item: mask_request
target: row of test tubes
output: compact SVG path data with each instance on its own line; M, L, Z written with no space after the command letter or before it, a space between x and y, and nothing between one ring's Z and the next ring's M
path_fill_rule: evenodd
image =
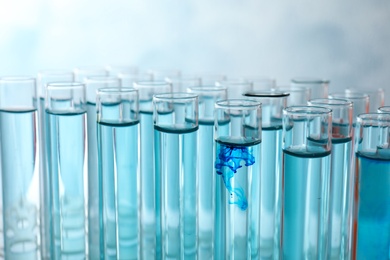
M286 259L315 258L319 259L382 258L389 255L390 235L390 194L388 190L390 171L390 156L388 144L390 117L382 89L363 91L348 88L344 92L328 94L329 80L293 79L288 87L277 87L273 79L229 80L225 77L186 78L178 73L163 78L158 72L141 74L132 69L85 69L70 71L45 71L34 77L0 77L0 129L2 192L3 257L7 259L65 259L69 258L112 259Z

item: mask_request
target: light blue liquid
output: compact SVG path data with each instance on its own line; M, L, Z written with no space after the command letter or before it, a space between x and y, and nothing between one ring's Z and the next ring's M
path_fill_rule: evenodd
M242 140L231 140L228 138L220 138L216 140L216 157L215 161L216 181L216 195L217 197L215 221L216 225L216 259L258 259L260 251L259 237L260 227L260 195L261 143L257 142L250 142Z
M330 179L330 152L305 153L304 151L295 151L283 150L283 192L282 197L283 201L282 220L282 255L283 259L326 259L326 248L328 237L328 230L329 191Z
M0 110L1 155L3 204L4 230L4 255L5 259L38 259L39 247L38 243L39 229L39 199L38 190L39 182L38 171L36 163L37 110L23 111L10 111Z
M198 222L199 230L198 259L212 259L213 255L214 233L213 224L214 226L214 203L215 199L214 194L215 177L214 170L214 162L213 158L214 144L213 134L214 128L214 121L199 121L199 133L198 162L199 168L198 193L197 191L198 199Z
M104 259L139 259L140 248L139 237L139 228L140 224L139 219L139 185L138 181L139 167L138 134L139 125L138 122L125 124L116 124L98 123L98 138L100 175L102 188L101 198L102 208L102 230L103 234L101 247L102 251L102 255Z
M85 113L53 114L46 111L46 119L48 126L46 133L48 134L48 152L50 156L49 166L51 179L52 212L53 216L53 236L51 259L82 258L86 258L86 250L85 241L86 235L85 218L84 181L85 147L85 123L86 117Z
M142 255L142 259L159 259L161 255L161 245L160 222L160 214L159 203L155 203L159 200L159 186L156 179L154 168L155 164L154 149L154 142L153 135L154 137L153 114L149 112L140 111L140 152L141 172L140 176L141 182L141 233Z
M330 208L329 219L329 240L328 247L329 259L347 259L349 254L349 242L351 214L350 206L351 192L351 149L352 145L351 138L347 138L343 139L332 139L331 169Z
M50 254L51 242L52 218L50 208L51 203L50 188L50 179L48 166L48 162L49 158L47 153L46 144L47 143L46 136L46 120L45 103L45 99L41 97L39 100L39 109L38 113L39 129L39 151L40 159L39 163L40 175L40 202L42 206L40 208L41 237L41 255L43 259L50 259Z
M282 159L282 151L281 147L282 137L282 125L273 127L262 128L261 178L261 189L260 232L260 254L262 259L279 259L280 236L281 226L280 228L281 214L281 181Z
M99 192L98 171L98 161L97 138L97 120L96 104L87 102L87 125L88 147L88 172L86 176L84 176L84 181L87 181L88 185L88 235L89 251L89 255L91 259L99 259L100 250L99 245L100 247L99 235L101 232L99 228Z
M357 162L356 169L355 191L359 194L355 194L357 209L355 213L354 226L354 235L358 236L354 244L357 259L390 259L390 168L390 160L389 154L382 156L378 154L372 154L356 153Z
M161 233L162 259L197 259L197 196L197 132L197 128L187 130L163 129L155 126L155 133L156 161L156 173L161 174Z

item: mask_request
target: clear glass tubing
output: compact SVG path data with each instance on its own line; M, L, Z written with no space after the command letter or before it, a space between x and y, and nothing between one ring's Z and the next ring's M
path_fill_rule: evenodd
M358 115L364 113L368 113L369 111L370 103L370 99L368 95L364 93L360 92L335 92L337 93L333 93L329 94L329 98L334 99L344 99L352 102L353 104L353 125L355 125L357 118Z
M311 99L323 98L327 98L328 96L329 82L331 81L317 78L303 77L296 77L291 80L291 86L296 87L301 87L310 88L311 92Z
M104 259L139 259L141 243L140 236L140 181L139 142L138 138L139 132L139 111L138 90L131 88L100 88L97 93L97 130L98 150L99 172L99 223L101 224L100 245L100 256Z
M215 237L214 232L215 193L215 174L210 174L214 172L214 140L213 136L214 130L214 106L216 101L227 99L227 90L225 87L213 86L200 86L196 87L189 87L187 92L198 95L199 105L198 111L199 115L198 148L198 189L197 193L198 207L198 259L213 259L214 255L214 241Z
M260 196L261 154L262 131L261 126L261 105L258 101L243 99L229 99L216 102L215 107L215 163L214 161L216 183L215 190L216 197L215 208L215 259L241 259L258 258L260 254Z
M74 76L74 81L84 83L84 82L87 77L96 76L107 76L110 74L104 66L81 66L79 67L78 67L73 70Z
M27 76L17 76L13 77L0 77L0 144L1 168L2 182L0 196L1 215L0 219L1 223L1 245L1 255L6 259L38 259L39 255L39 216L40 206L39 179L37 155L37 97L36 82L35 78Z
M363 93L368 95L369 97L370 104L369 105L369 111L370 113L374 112L375 113L379 107L381 107L385 105L385 93L384 89L380 88L375 89L365 88L346 88L344 92L348 94L351 93Z
M246 97L262 103L262 142L260 188L260 258L275 259L279 259L279 249L281 226L281 202L282 182L281 178L282 164L282 122L283 110L286 106L289 97L289 93L281 92L277 90L264 91L249 92L243 95Z
M381 106L383 107L379 107L377 111L379 113L390 113L390 106Z
M355 178L354 187L355 192L354 197L353 234L352 249L352 259L360 258L365 259L388 259L389 255L390 241L390 156L390 115L386 113L372 113L368 114L362 114L358 116L355 133L357 142L355 146L356 160Z
M283 110L283 140L282 147L283 151L282 192L282 221L281 258L286 259L327 259L327 253L329 208L330 170L332 118L331 110L323 107L313 106L292 106Z
M46 87L48 83L63 82L73 82L74 76L72 70L45 70L39 72L37 78L38 95L39 99L38 115L39 135L39 157L40 179L40 183L41 205L50 205L50 178L48 174L48 156L45 145L46 143L46 128L45 103ZM41 255L43 259L48 259L50 256L51 241L50 237L51 209L47 207L41 207L40 209L41 237Z
M160 202L160 175L155 173L155 162L157 159L154 154L154 140L153 105L152 101L155 94L172 93L172 88L171 84L165 81L156 81L150 80L148 81L138 81L134 83L134 88L138 90L139 95L140 129L139 141L140 145L141 177L141 238L142 250L141 254L143 259L153 259L161 255L161 227Z
M88 148L87 152L88 158L88 171L84 177L87 184L88 194L88 232L89 256L94 259L98 258L100 250L99 234L102 232L99 229L99 191L98 168L98 158L97 135L96 107L97 91L102 88L120 88L120 83L119 78L112 76L86 76L84 79L85 85L87 106L87 126Z
M85 127L86 123L86 107L85 88L84 84L78 83L48 83L46 90L46 133L47 147L49 162L49 169L51 202L50 207L52 212L51 237L52 238L50 259L62 259L71 257L84 258L87 256L86 238L86 207L87 201L86 197L84 174L86 167L86 131Z
M161 257L163 259L184 259L188 258L193 259L197 259L197 243L198 239L197 216L197 176L198 114L198 96L190 93L169 93L154 95L153 100L154 110L153 114L155 134L155 153L156 175L161 176L160 185L160 200L156 201L161 203Z
M332 110L332 133L331 170L329 227L328 232L329 239L328 244L328 255L330 259L348 259L351 257L350 252L352 200L353 185L352 164L353 130L352 132L353 112L353 105L351 101L340 99L313 99L308 102L308 105L325 107Z
M222 86L227 88L227 91L228 99L244 99L243 94L249 92L253 90L253 84L251 81L244 79L239 78L235 79L228 79L216 82L215 85L218 86Z
M291 106L303 106L307 104L307 103L311 98L311 89L309 88L297 86L286 85L282 85L280 86L276 86L273 90L281 92L289 93L289 98L288 96L286 107Z

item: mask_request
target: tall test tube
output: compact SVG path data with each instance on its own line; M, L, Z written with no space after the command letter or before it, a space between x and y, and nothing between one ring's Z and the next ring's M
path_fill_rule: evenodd
M286 106L289 93L281 92L277 91L258 91L246 93L245 96L254 99L262 104L262 137L261 168L261 175L260 180L261 184L260 193L260 259L279 259L279 248L281 228L281 200L282 184L281 180L282 162L282 122L283 110Z
M100 237L101 241L100 256L101 259L140 259L140 244L139 240L140 234L140 196L139 173L139 144L138 140L139 128L138 97L138 90L126 88L104 88L97 91L97 120L98 124L97 128L99 169L99 191L101 232Z
M323 107L309 106L295 106L284 109L283 116L283 141L282 146L283 150L282 197L282 224L281 257L285 259L327 259L328 224L329 208L330 164L332 119L331 110Z
M91 76L84 79L86 91L87 123L88 151L88 171L86 176L84 176L88 191L88 233L89 255L90 259L97 259L99 255L100 249L99 235L101 231L99 229L99 192L98 171L98 158L97 135L96 106L96 94L99 88L120 88L120 82L117 77L109 76Z
M170 93L168 94L161 94L153 96L154 111L153 115L155 132L155 144L156 174L161 175L161 237L162 259L197 259L197 193L197 159L198 115L198 97L190 93Z
M390 114L384 113L372 113L370 114L362 114L358 116L355 134L355 144L356 162L354 191L355 189L354 200L353 236L352 251L352 259L389 259L390 237L390 146Z
M44 259L49 259L50 257L51 240L50 233L52 222L51 217L51 213L49 205L51 204L50 199L50 177L48 174L48 152L46 149L46 137L47 135L45 131L46 120L45 111L45 101L46 87L48 83L61 82L73 82L73 75L72 71L62 70L46 70L38 73L37 79L39 103L38 114L39 136L39 150L40 160L39 164L40 172L40 182L41 210L40 214L41 232L41 257Z
M352 144L353 140L352 136L353 104L349 101L341 99L313 99L308 102L308 105L325 107L332 110L332 131L331 170L330 199L329 228L328 234L329 238L328 247L328 259L350 259L350 234L352 206L351 208L352 182L351 168L352 160Z
M157 158L154 157L154 134L153 111L153 105L152 100L154 94L171 92L171 85L164 81L139 81L134 84L134 88L139 90L140 128L141 180L141 240L142 250L141 254L143 259L151 259L160 258L161 254L160 213L160 176L155 173L155 162Z
M228 100L230 99L216 102L215 109L215 146L216 201L215 218L215 230L216 240L215 259L258 259L260 252L259 234L260 230L260 193L261 153L261 103L252 100L238 99Z
M82 83L48 83L46 90L46 120L47 148L49 152L49 171L51 186L50 192L51 196L51 206L53 224L52 231L52 238L51 259L78 258L86 258L87 254L86 245L86 206L84 182L84 172L86 160L86 142L85 138L86 132L86 110L85 87Z
M188 92L198 95L199 103L199 122L198 157L198 164L199 168L198 173L198 189L197 194L198 198L198 225L199 229L198 256L199 259L213 259L214 255L214 221L215 199L215 182L214 165L213 157L214 149L214 140L213 136L214 128L214 106L216 101L223 100L227 98L227 91L225 87L211 86L203 86L199 87L192 87L188 88Z
M0 133L2 188L2 218L4 223L2 223L2 239L4 242L4 253L3 255L5 259L39 259L39 187L39 178L37 156L37 107L36 82L34 78L28 77L2 77L0 80Z

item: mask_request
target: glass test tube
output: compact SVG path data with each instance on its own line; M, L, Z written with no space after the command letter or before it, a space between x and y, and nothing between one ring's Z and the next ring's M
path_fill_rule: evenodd
M2 188L2 219L3 219L1 236L4 243L4 252L1 252L5 259L38 259L39 255L39 192L39 178L37 156L37 107L36 82L34 78L26 77L2 77L0 80L0 132Z
M352 177L351 169L352 159L352 120L353 104L349 101L341 99L313 99L308 102L308 105L325 107L332 110L332 132L331 171L329 225L328 234L329 238L328 247L328 255L329 259L350 259L350 239L351 213Z
M197 240L198 236L197 227L197 162L198 98L196 95L188 93L171 93L167 94L158 94L153 97L154 112L153 114L155 134L155 144L156 174L161 175L161 187L160 191L161 201L161 237L162 259L197 259Z
M289 94L277 91L255 91L244 94L246 97L254 99L262 104L262 150L261 154L260 199L260 258L265 259L279 259L279 248L281 229L281 201L282 183L281 179L282 163L282 120L283 110L286 106L287 101Z
M200 86L201 84L201 80L199 77L193 76L181 75L181 77L179 78L166 78L166 82L167 80L172 86L172 92L186 92L188 87Z
M351 88L347 88L346 90L345 88L345 93L349 94L350 93L364 93L368 95L370 100L369 105L369 113L373 112L375 113L379 107L381 107L385 105L385 93L384 89L380 88L376 89L365 89Z
M285 259L326 259L327 253L329 204L331 143L332 118L330 109L314 106L292 106L283 110L283 141L282 146L283 150L282 195L282 224L281 257Z
M352 259L389 259L390 237L390 146L390 115L386 113L373 113L371 114L362 114L358 116L355 134L356 136L355 150L356 156L356 164L354 190L355 190L354 201L354 211L353 228Z
M156 69L152 69L148 70L148 74L149 72L152 76L152 79L155 81L164 81L168 78L172 79L181 77L181 71L176 69L160 69L154 68Z
M203 72L198 74L201 80L201 85L203 86L207 86L214 85L218 82L227 80L227 79L226 75L217 73L205 72Z
M255 91L270 90L276 87L276 81L274 78L266 77L245 77L248 81L252 82L254 92Z
M282 92L289 93L289 94L286 107L291 106L305 106L307 103L311 98L311 90L310 88L295 86L277 86L277 87L272 90L274 90Z
M41 257L44 259L50 259L51 237L50 239L51 222L50 199L50 177L48 174L48 152L46 149L46 142L47 135L45 127L46 123L45 108L45 101L46 87L48 83L61 82L73 82L73 72L65 70L46 70L38 73L37 79L39 103L38 114L39 136L39 154L40 182L41 210L40 214L41 232Z
M214 106L216 101L223 100L227 98L227 91L225 87L211 86L203 86L199 87L192 87L188 88L188 92L198 95L199 103L199 121L198 156L198 189L197 193L198 207L198 238L198 259L213 259L214 255L214 221L215 199L215 175L213 174L214 170L214 163L213 159L214 149L214 140L213 136L214 126Z
M99 170L99 180L100 185L99 190L101 232L100 237L101 241L100 256L101 259L140 259L140 196L139 173L139 142L138 140L139 128L138 90L126 88L103 88L98 90L97 95L97 127Z
M344 99L352 102L353 104L353 126L355 126L358 114L367 113L369 112L370 100L368 95L364 93L360 92L336 92L338 93L333 93L329 94L329 98L334 99Z
M260 203L261 143L261 103L252 100L234 99L215 102L215 160L216 188L215 231L216 240L215 245L215 259L249 259L258 258L260 253L259 233L260 229Z
M146 259L153 259L161 256L160 209L160 175L155 173L155 162L158 158L154 158L154 137L153 106L152 99L154 94L171 92L171 85L164 81L139 81L134 84L134 88L139 90L140 127L141 177L141 241L142 247L141 258Z
M303 77L299 78L293 78L291 81L291 86L296 87L301 87L310 88L311 92L311 99L323 98L327 98L328 96L328 90L330 81L328 80L319 79L315 78L310 78Z
M85 126L86 112L85 86L80 83L48 83L46 90L46 117L47 149L49 152L49 171L51 186L50 192L51 196L51 205L53 226L52 229L52 246L50 259L86 258L87 254L86 245L86 206L84 182L84 173L86 157L86 142L85 138L86 132Z
M88 185L88 232L89 254L90 258L97 259L101 250L99 248L99 235L102 231L99 231L99 193L98 170L98 158L97 135L96 108L96 94L99 88L118 88L120 84L118 77L108 76L91 76L84 79L86 91L87 122L88 152L88 173L85 179Z
M379 113L390 113L390 106L381 106L383 107L379 107L377 111Z
M96 76L108 76L108 71L105 69L107 68L96 66L84 66L76 68L75 68L73 72L74 74L74 81L84 83L84 82L87 77Z
M227 89L228 94L228 99L240 99L240 98L244 99L243 94L244 94L253 90L253 86L252 82L249 81L244 79L229 79L227 80L219 81L215 83L215 85L220 86L226 87Z
M136 74L130 73L121 73L117 76L119 77L121 87L132 88L134 87L134 83L138 82L139 81L151 81L152 79L152 75L149 73L134 73Z
M131 74L135 75L138 74L138 68L135 66L124 66L110 65L105 67L106 70L108 75L116 77L119 77L120 74Z

